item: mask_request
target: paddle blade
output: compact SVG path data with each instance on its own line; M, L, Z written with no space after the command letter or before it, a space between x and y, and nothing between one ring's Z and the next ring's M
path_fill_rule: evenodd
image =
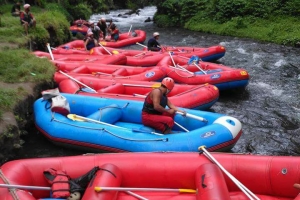
M76 116L78 115L74 114L68 114L67 117L72 120L75 121L86 121L82 119Z

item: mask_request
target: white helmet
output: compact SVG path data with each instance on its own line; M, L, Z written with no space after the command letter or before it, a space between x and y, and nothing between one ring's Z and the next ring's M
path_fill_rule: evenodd
M153 37L159 36L160 35L159 32L154 32L153 35Z
M24 7L24 9L26 9L30 7L30 4L25 4Z

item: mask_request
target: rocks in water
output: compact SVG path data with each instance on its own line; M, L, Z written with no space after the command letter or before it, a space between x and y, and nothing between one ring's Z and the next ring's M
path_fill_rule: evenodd
M149 17L143 22L151 22L152 21L150 17Z

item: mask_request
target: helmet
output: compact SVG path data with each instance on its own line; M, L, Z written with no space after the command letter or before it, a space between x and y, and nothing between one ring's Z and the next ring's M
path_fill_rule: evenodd
M174 80L172 78L168 77L167 77L163 79L161 84L165 86L168 90L172 90L174 86Z
M159 36L160 35L159 32L154 32L153 35L153 37Z
M24 7L24 9L26 9L30 7L30 4L25 4Z
M106 19L105 18L101 18L100 21L105 22L106 22Z

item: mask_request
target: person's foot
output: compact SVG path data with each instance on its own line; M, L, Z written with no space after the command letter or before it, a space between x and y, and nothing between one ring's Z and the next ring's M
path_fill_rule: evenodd
M163 133L164 134L170 134L171 132L171 130L168 126Z

